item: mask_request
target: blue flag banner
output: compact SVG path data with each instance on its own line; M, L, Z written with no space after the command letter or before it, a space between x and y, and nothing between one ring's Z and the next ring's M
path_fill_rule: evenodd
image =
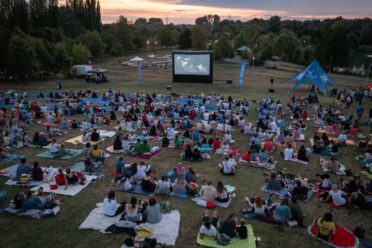
M142 79L142 64L140 61L138 64L138 80L141 81Z
M244 84L244 79L246 66L248 65L248 61L243 60L240 65L240 70L239 83L239 87L242 87Z

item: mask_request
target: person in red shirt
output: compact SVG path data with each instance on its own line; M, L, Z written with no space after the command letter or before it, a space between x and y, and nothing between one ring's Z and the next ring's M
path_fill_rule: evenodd
M308 116L308 115L307 111L303 111L301 116L302 120L307 120Z
M348 132L348 134L352 136L356 136L357 135L359 131L357 127L355 126L353 126Z
M271 153L273 150L273 144L271 140L268 140L264 143L263 148L266 152Z
M213 152L216 151L216 150L221 148L221 140L220 142L219 138L216 138L213 143L212 146L212 150Z
M239 163L250 163L251 159L250 152L246 151L248 152L244 152L240 158L239 161Z
M194 120L196 116L196 113L194 111L190 111L189 115L189 119L192 120Z
M67 179L65 174L64 174L62 169L60 168L59 167L57 175L55 177L55 181L57 185L66 185L67 183Z

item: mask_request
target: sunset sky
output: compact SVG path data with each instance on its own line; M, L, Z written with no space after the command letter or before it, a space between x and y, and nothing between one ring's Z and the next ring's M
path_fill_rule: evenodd
M148 18L153 17L158 17L164 20L168 16L168 21L176 24L183 23L193 23L197 17L209 14L217 14L224 19L230 18L233 19L248 20L256 17L266 19L273 15L278 15L285 19L306 19L336 17L341 15L346 18L368 17L372 17L372 0L100 0L103 23L108 23L116 21L118 16L122 15L133 21L140 17Z

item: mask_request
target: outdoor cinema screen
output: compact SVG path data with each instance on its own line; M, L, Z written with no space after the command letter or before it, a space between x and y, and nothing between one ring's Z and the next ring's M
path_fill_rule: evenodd
M175 51L173 54L173 82L191 82L212 83L213 79L213 74L212 53L208 51L204 52Z

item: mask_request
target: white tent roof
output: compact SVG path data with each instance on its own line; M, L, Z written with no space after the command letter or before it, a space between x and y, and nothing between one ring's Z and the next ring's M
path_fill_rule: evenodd
M132 62L142 62L145 60L137 56L133 58L129 61Z
M250 53L253 51L247 46L243 46L237 49L236 50L240 52L246 52Z

